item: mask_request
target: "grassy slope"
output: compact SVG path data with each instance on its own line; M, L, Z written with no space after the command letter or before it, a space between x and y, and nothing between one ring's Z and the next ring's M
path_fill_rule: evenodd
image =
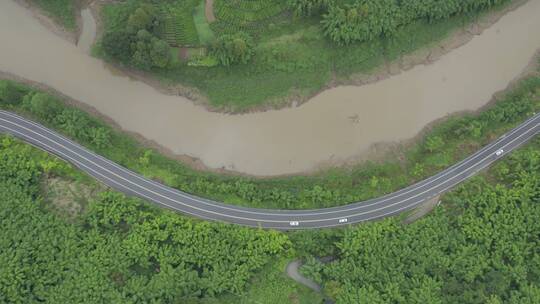
M75 4L76 0L30 0L30 2L34 3L42 9L57 22L65 28L69 30L76 30L75 8L76 8Z
M208 97L211 107L233 111L242 111L268 105L279 106L294 96L305 97L320 91L331 80L346 81L352 74L369 73L386 62L394 60L400 56L431 45L443 39L455 30L479 18L481 14L455 17L435 23L420 22L403 27L391 38L381 38L368 43L358 43L340 48L323 37L318 18L293 18L288 13L283 13L253 22L242 28L255 36L258 45L253 60L248 64L227 68L221 67L205 68L180 65L164 70L154 70L152 74L167 84L179 83L195 87ZM238 28L245 10L238 9L237 15L232 15L236 11L228 9L228 21L220 20L220 1L216 1L217 21L211 25L216 34L227 32L228 28ZM106 5L104 12L105 28L113 27L118 20L116 11L122 11L122 5ZM504 8L509 2L489 10L494 11ZM253 18L258 15L254 13L247 16Z

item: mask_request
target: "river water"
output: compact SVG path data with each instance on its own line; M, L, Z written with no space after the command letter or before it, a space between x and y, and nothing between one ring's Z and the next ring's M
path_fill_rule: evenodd
M82 24L83 29L77 43L78 48L84 52L90 54L92 44L93 44L96 36L96 32L97 28L96 23L89 8L85 8L81 10Z
M31 13L10 0L1 0L0 5L0 70L48 85L82 102L92 106L115 121L126 130L138 133L177 153L199 158L209 167L230 169L256 175L271 175L295 173L317 168L321 163L338 163L366 153L372 144L380 142L392 142L412 138L428 123L453 112L478 109L489 101L494 93L505 88L509 82L522 72L540 45L540 0L533 0L506 15L470 42L452 51L430 65L421 65L400 74L375 83L358 87L344 86L325 91L299 107L250 114L232 115L210 112L182 97L164 95L148 85L111 71L99 60L89 56L86 49L75 46L53 34L32 17Z

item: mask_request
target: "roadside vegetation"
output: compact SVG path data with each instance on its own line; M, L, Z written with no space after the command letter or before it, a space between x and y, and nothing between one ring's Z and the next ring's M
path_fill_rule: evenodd
M345 228L285 233L198 220L180 215L106 188L68 163L6 135L0 135L0 303L129 303L244 304L322 303L322 296L294 283L282 273L288 261L299 256L308 261L301 271L324 286L323 292L339 304L374 303L540 303L540 141L538 137L492 166L489 170L443 196L443 204L430 215L406 226L399 217ZM106 56L172 81L197 84L217 107L244 109L290 93L307 94L317 90L333 77L349 77L352 73L370 71L381 63L428 44L478 16L478 12L505 1L447 1L443 7L436 1L296 0L286 2L275 0L215 0L216 22L205 24L200 1L153 1L129 0L105 6L104 13L118 28L105 34L100 46ZM56 130L117 163L186 192L234 204L256 207L297 209L330 207L383 195L431 175L459 161L540 110L540 73L522 80L483 112L451 117L429 130L417 143L399 152L395 159L329 170L310 176L258 179L196 171L147 147L109 125L53 95L13 81L0 80L0 108L19 113ZM334 256L334 261L323 265L313 257ZM222 89L226 97L211 97ZM420 9L437 6L437 11ZM193 54L182 59L176 54ZM377 18L366 18L372 11Z
M204 16L204 0L162 1L129 0L124 2L105 4L102 13L105 33L95 53L110 61L145 70L149 76L158 78L165 84L180 84L195 88L207 98L211 107L222 110L238 111L282 105L292 98L296 100L315 94L329 83L347 82L357 74L368 74L387 63L396 61L403 56L424 47L428 47L445 38L455 30L475 21L486 11L504 8L510 0L446 1L443 6L436 0L420 1L317 0L234 0L215 0L213 9L216 20L210 23ZM148 56L142 65L140 55ZM133 27L135 19L139 24Z
M72 31L76 30L77 25L76 22L76 4L79 0L28 0L30 4L34 4L45 12L49 16L59 24L68 30Z
M50 198L40 185L46 179L60 179L69 184L78 183L87 187L94 187L96 182L69 165L39 150L4 135L0 135L0 260L3 266L0 272L0 302L7 303L243 303L248 292L252 298L263 296L279 291L284 297L306 297L314 303L320 298L285 278L281 272L282 261L293 253L288 235L277 232L201 221L184 217L112 191L103 191L90 197L86 203L81 205L81 211L74 219L50 207ZM250 289L253 279L259 284L268 285L268 289Z
M283 272L287 261L297 256L308 257L302 272L323 284L324 292L339 304L403 302L408 303L538 303L540 299L540 223L537 219L540 215L540 139L536 139L499 162L483 176L477 177L441 198L444 203L433 214L406 226L396 218L340 229L315 230L286 233L202 221L186 217L110 190L103 190L91 196L83 203L75 201L81 208L74 218L52 207L53 200L41 186L44 180L62 180L64 185L76 183L86 188L96 188L96 181L61 160L8 136L0 135L0 263L0 303L49 303L157 303L224 304L252 303L275 304L292 303L313 304L322 303L322 297L288 279ZM336 259L328 264L318 263L312 256L332 256Z
M303 272L324 285L324 291L339 304L368 303L484 303L495 304L540 303L540 224L538 220L540 213L540 137L498 163L483 176L477 177L443 197L443 204L432 214L409 225L403 225L394 218L347 229L335 244L337 249L336 260L327 264L322 264L314 259L308 259L308 263L303 267Z
M308 176L296 176L261 179L196 171L181 163L142 145L126 134L116 130L102 121L74 107L66 105L58 98L23 85L4 80L0 81L0 107L22 114L60 132L102 155L145 176L186 192L232 204L256 207L290 209L306 209L336 206L380 196L402 188L442 170L471 154L503 133L517 125L534 112L540 111L540 76L536 75L524 79L487 109L479 114L469 114L452 117L436 125L415 144L396 153L387 161L361 163L352 167L331 169Z

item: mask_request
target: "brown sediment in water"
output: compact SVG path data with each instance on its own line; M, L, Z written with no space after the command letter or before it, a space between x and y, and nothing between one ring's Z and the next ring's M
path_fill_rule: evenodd
M165 95L141 82L113 73L100 61L89 56L43 29L29 14L9 1L0 2L0 38L10 46L0 52L0 70L49 86L93 108L116 122L119 128L137 134L166 148L174 155L187 155L201 160L206 166L257 175L276 175L306 172L328 164L335 165L358 161L367 155L370 147L379 142L398 142L415 136L429 123L451 113L476 110L486 104L495 92L502 90L519 75L540 46L540 37L533 34L533 30L540 27L540 0L532 0L503 17L468 43L448 53L429 65L419 65L397 75L359 87L343 86L324 91L300 107L238 115L209 112L182 97ZM38 50L30 46L36 43L41 46Z

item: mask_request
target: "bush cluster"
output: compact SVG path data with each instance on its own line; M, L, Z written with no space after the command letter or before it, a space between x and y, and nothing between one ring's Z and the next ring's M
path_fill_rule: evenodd
M18 107L29 112L48 124L60 130L69 136L78 139L85 143L89 143L99 149L105 149L111 147L111 139L110 130L100 125L87 114L79 110L72 108L63 106L58 99L46 93L36 91L24 86L5 80L0 80L0 104Z
M169 45L157 35L163 21L158 10L154 5L147 3L137 3L129 6L128 12L115 20L123 25L114 27L108 29L104 34L101 43L102 49L106 56L128 65L132 65L141 69L148 70L154 68L165 68L169 66L172 59Z
M456 0L443 1L433 0L413 0L409 1L387 0L356 0L352 3L342 4L342 1L335 0L326 5L324 1L318 0L298 0L294 3L304 3L300 6L296 4L296 12L303 14L311 13L313 7L329 7L323 18L322 23L325 34L334 41L342 45L354 42L369 41L381 36L390 36L397 31L398 27L410 24L421 19L431 22L449 18L454 15L474 13L499 4L508 0L472 0L468 1Z
M216 42L212 46L211 51L211 55L217 59L221 65L228 66L239 63L246 64L251 58L254 51L254 46L253 39L247 34L243 32L239 32L235 34L225 34L219 37Z

